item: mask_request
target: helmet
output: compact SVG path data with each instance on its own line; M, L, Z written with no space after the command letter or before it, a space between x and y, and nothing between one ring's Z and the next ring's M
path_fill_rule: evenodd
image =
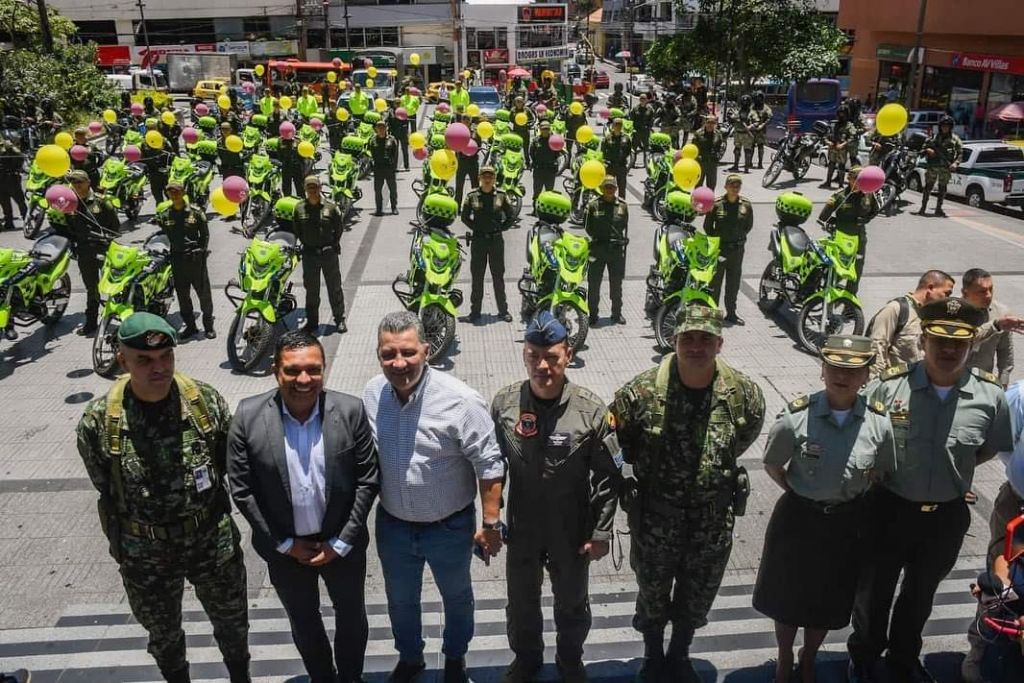
M40 102L40 107L45 110L49 110L53 109L54 105L52 98L44 97Z
M158 120L154 117L146 118L144 123L147 130L153 130L157 129L158 125Z
M941 117L938 124L940 127L946 125L953 126L955 122L952 116L946 114Z
M217 144L213 139L205 139L197 142L195 146L196 152L202 155L214 156L218 153Z
M436 121L446 123L451 122L452 118L451 114L446 112L435 111L433 115L433 120ZM366 116L364 115L364 121Z
M265 147L268 152L276 152L280 147L280 138L276 137L272 137L267 140L265 144Z
M502 136L502 142L506 150L519 151L523 149L523 141L522 137L514 133L508 133Z
M215 118L211 116L204 116L199 118L197 124L199 128L205 131L211 131L215 130L217 126L217 122Z
M622 109L616 107L609 109L609 119L613 121L617 118L624 118L625 114Z
M506 109L497 109L494 115L497 120L507 122L511 120L510 112Z
M837 119L844 120L849 120L850 116L849 108L845 105L840 105L837 110Z
M570 198L556 191L547 190L541 193L537 198L534 204L535 210L539 219L546 223L553 224L560 224L568 220L572 205Z
M749 108L751 104L751 98L749 94L745 94L740 97L739 102L741 108Z
M784 225L797 226L802 224L810 217L813 207L812 201L799 192L791 191L780 194L777 198L775 205L776 213L780 223Z
M696 218L697 213L692 204L691 195L686 192L675 190L668 193L665 200L665 209L669 216L680 218L685 222L690 223Z
M376 123L381 120L381 116L378 112L374 111L368 111L363 114L363 122L372 125Z
M649 138L649 146L652 151L662 152L668 150L671 145L671 137L665 133L656 132L651 134Z
M848 110L850 111L851 116L856 117L861 113L862 105L860 99L856 98L850 98L847 103Z
M357 154L361 152L365 146L365 142L363 138L353 135L347 135L343 137L341 144L341 148L344 152Z
M600 136L594 135L588 142L582 143L585 148L589 150L597 150L600 148L601 140Z
M445 135L438 133L434 133L430 138L428 143L430 148L434 150L444 149L446 145Z
M255 114L250 118L250 122L254 127L261 128L265 128L267 124L267 117L262 114Z
M831 126L827 121L821 120L817 120L812 124L812 129L815 134L821 137L827 137L831 130Z
M146 108L151 107L153 104L153 98L149 96L147 96L143 99L143 103Z
M753 93L752 99L755 104L759 106L764 103L765 97L763 91L758 90Z
M459 215L459 206L453 197L446 194L435 193L427 195L423 203L422 210L427 227L436 228L444 228L450 226Z
M295 208L301 200L299 198L290 196L284 196L276 201L273 208L274 217L279 221L292 221Z

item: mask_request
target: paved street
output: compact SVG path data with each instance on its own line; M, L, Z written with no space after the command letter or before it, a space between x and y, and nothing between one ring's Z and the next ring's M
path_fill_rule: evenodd
M90 341L70 333L81 320L85 294L73 265L73 296L66 315L53 329L28 328L16 343L0 342L0 573L0 670L26 665L35 671L33 681L152 681L160 678L145 648L145 633L130 617L115 565L109 558L96 516L95 496L75 449L73 429L87 400L104 394L110 383L91 372ZM941 268L956 276L978 265L994 273L997 298L1016 308L1024 301L1024 223L1018 214L986 212L948 201L946 219L910 216L918 198L911 194L902 214L871 222L866 271L860 292L868 317L888 299L910 289L924 269ZM372 217L372 182L363 182L362 214L341 242L349 334L323 337L330 361L328 387L357 394L378 369L374 355L376 324L384 312L400 308L389 283L407 267L409 226L417 202L409 183L418 176L419 162L410 173L399 173L401 216ZM698 633L694 651L707 681L768 681L774 642L771 622L752 610L749 602L767 521L779 491L759 466L764 434L741 461L752 473L753 492L746 517L739 521L727 579L712 612L710 625ZM759 171L747 175L744 193L754 203L756 220L747 248L739 310L747 325L726 330L725 358L761 383L772 417L792 398L820 387L818 360L800 350L788 318L766 318L755 305L757 281L768 259L767 244L777 190L762 190ZM592 331L570 378L609 399L617 387L658 360L652 330L643 317L644 281L650 262L654 224L640 206L642 171L631 172L627 197L631 215L623 326L609 326L606 283L601 323ZM957 657L966 649L965 630L975 608L966 587L982 565L990 506L1004 474L991 462L978 471L972 527L957 568L940 589L924 646L942 681L952 681ZM225 340L233 311L222 290L235 271L246 241L219 218L212 218L211 261L219 339L190 341L178 348L178 368L217 387L231 404L275 385L265 368L253 375L234 374L226 362ZM593 680L628 680L643 647L630 625L636 588L627 561L619 572L607 558L591 568L594 623L586 655ZM524 324L498 322L492 294L487 292L481 325L458 324L458 339L443 367L490 398L501 386L524 378L519 351ZM252 619L253 672L261 680L281 680L303 672L284 617L261 562L246 544ZM504 632L504 573L501 559L490 567L475 562L477 630L468 661L477 681L496 681L511 657ZM367 583L371 628L367 665L371 680L380 681L395 663L379 565L371 548ZM225 676L209 624L190 591L186 591L186 630L194 680L214 680ZM525 228L508 233L506 286L512 311L519 310L516 283L524 263ZM845 632L830 636L820 669L820 682L845 680ZM431 581L425 592L428 663L440 664L440 606ZM816 165L798 187L820 207L828 192L816 188L825 173ZM156 229L144 220L153 213L149 204L139 225L128 227L124 239L139 240ZM0 246L28 246L21 233L0 233ZM292 278L300 305L304 297L298 272ZM555 642L548 599L547 643ZM469 299L468 263L459 280ZM325 299L320 320L331 320ZM622 550L628 556L629 537L622 535ZM180 324L175 303L171 323ZM544 680L557 679L552 666ZM294 327L301 310L287 321Z

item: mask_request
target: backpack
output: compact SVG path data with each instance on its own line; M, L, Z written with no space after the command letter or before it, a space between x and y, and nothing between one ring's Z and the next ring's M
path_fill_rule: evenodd
M886 303L898 302L899 307L897 323L893 335L893 339L898 338L901 332L909 321L910 305L907 295L902 296L891 300ZM865 331L865 336L871 336L878 313L876 313L871 319L868 324Z

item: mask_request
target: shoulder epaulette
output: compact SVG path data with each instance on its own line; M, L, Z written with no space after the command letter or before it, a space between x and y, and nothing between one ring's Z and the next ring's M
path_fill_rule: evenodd
M809 395L804 395L790 402L787 407L790 412L797 412L806 409L809 405Z
M880 374L880 379L884 381L905 375L910 372L910 366L904 363L889 367Z
M880 401L874 400L868 400L867 405L868 409L875 413L883 416L887 415L887 410L885 404Z
M1001 386L997 375L991 372L978 368L972 368L972 371L975 376L982 380Z

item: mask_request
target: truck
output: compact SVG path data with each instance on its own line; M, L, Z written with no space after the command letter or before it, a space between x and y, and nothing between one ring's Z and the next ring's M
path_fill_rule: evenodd
M217 80L231 83L237 67L237 55L228 53L184 53L182 54L166 54L169 87L172 92L192 94L197 83L202 80Z
M360 86L364 93L373 100L380 98L389 101L395 97L396 90L395 85L395 79L390 69L382 68L376 70L376 77L371 79L367 69L356 69L352 71L350 79L353 84ZM348 89L340 95L340 102L346 102L352 93L352 89ZM372 88L366 88L367 79L374 83Z
M151 70L138 68L133 68L126 74L109 74L104 77L120 91L130 92L132 101L141 102L147 97L151 97L157 107L162 107L168 100L168 85L166 77L162 71L155 69Z
M947 189L947 195L962 198L971 206L980 208L990 203L1008 207L1012 206L1024 208L1024 148L1008 144L1000 140L982 140L964 143L959 165L952 174ZM908 188L918 192L925 186L926 158L922 154L908 182Z

